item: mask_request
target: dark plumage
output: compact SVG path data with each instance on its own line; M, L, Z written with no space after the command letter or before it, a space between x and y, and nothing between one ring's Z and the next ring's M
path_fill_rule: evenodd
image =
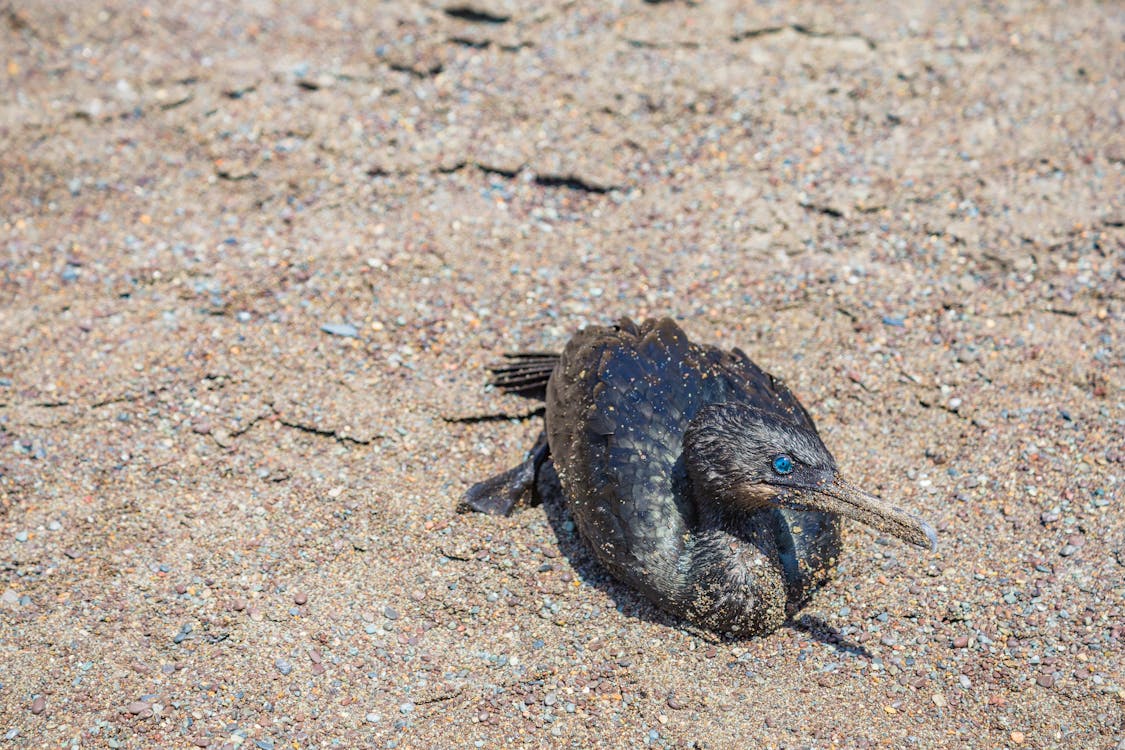
M506 515L535 480L541 463L552 459L579 532L596 557L616 578L639 590L663 609L709 628L747 636L772 632L829 577L841 548L839 516L848 516L919 546L933 547L934 531L921 520L843 482L808 413L783 383L754 364L742 351L695 344L668 318L637 324L627 318L610 327L591 326L575 334L561 354L535 353L512 355L494 370L496 387L546 401L546 432L523 465L471 487L463 501L470 509Z

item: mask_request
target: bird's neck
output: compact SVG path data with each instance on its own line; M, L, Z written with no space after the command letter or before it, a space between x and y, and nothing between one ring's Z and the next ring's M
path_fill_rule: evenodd
M701 523L691 548L682 594L684 606L694 612L694 619L718 630L730 630L738 632L768 632L784 622L787 597L785 583L774 538L768 522L747 518L742 523L721 514L709 517L705 512L700 518Z

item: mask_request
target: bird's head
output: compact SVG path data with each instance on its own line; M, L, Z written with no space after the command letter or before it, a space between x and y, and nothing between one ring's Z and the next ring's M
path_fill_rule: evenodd
M918 546L933 549L936 545L936 535L932 527L917 517L849 484L838 473L835 460L815 431L743 404L712 404L701 409L690 424L684 438L685 458L698 503L710 505L721 513L747 514L773 507L832 513L853 519Z

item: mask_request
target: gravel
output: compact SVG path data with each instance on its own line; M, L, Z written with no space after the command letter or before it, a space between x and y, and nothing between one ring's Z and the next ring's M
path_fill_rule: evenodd
M655 747L1115 747L1120 743L1125 633L1121 262L1124 152L1118 135L1124 23L1114 4L1088 2L982 10L974 4L610 3L566 5L382 3L246 5L8 3L0 28L0 175L0 417L0 736L13 746L441 747L455 736L466 746ZM578 327L624 315L673 314L695 339L743 349L801 396L846 476L933 523L940 549L920 552L848 523L836 575L789 624L767 638L739 642L684 626L613 580L593 560L546 471L536 499L504 519L455 513L464 489L521 461L543 427L529 402L484 388L487 364L506 350L557 350Z

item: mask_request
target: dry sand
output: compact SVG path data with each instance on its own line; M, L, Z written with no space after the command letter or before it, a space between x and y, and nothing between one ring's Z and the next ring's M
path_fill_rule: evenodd
M1119 3L906 4L454 1L425 3L7 2L0 20L0 747L538 747L1125 747L1125 572L1123 354L1125 302L1125 127L1122 122L1125 15ZM926 554L850 526L840 572L793 624L764 639L729 642L663 615L598 570L555 498L501 520L452 512L467 485L518 462L540 428L536 419L449 423L447 417L528 411L529 403L484 391L484 365L505 348L559 348L576 327L621 316L675 315L695 338L745 349L799 393L848 475L938 526L940 551Z

